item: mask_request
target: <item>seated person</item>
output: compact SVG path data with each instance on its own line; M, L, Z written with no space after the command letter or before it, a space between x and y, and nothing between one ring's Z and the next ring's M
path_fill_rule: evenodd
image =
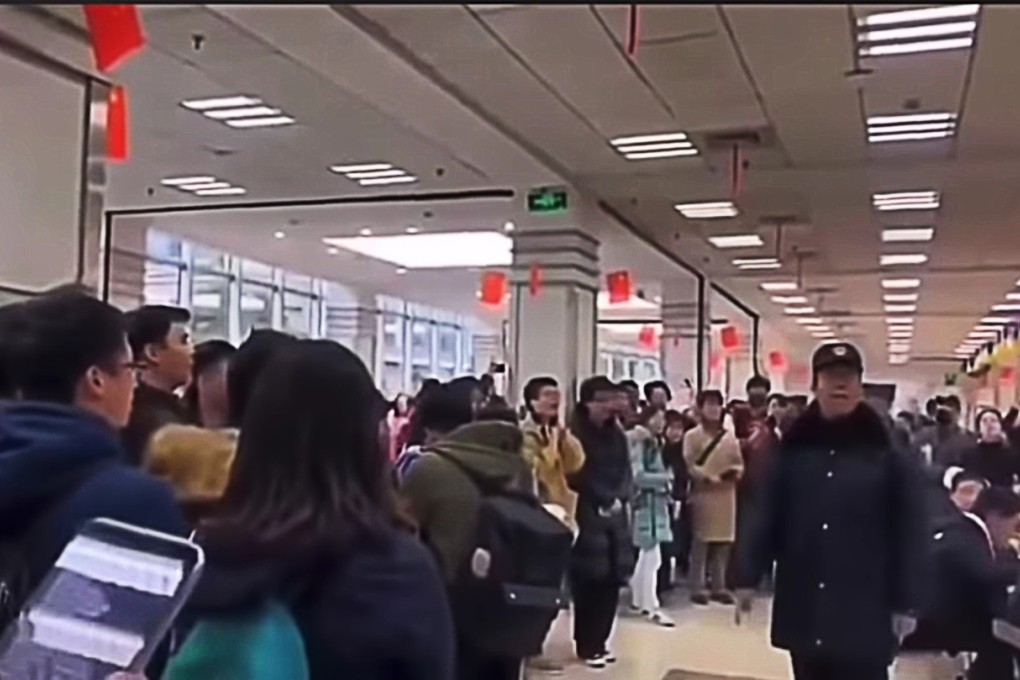
M1012 678L1012 650L992 636L992 621L1005 615L1008 587L1017 582L1016 568L997 560L997 554L1012 551L1008 542L1020 524L1020 497L1008 489L993 487L982 491L970 511L962 511L935 520L933 534L933 587L931 599L919 617L916 631L904 641L903 649L944 651L953 654L966 650L979 653L970 671L970 680L994 680Z

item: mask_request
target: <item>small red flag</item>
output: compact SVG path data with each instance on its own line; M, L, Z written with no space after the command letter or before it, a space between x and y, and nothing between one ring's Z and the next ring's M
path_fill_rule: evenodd
M613 304L626 302L630 300L633 287L630 272L625 270L621 270L610 273L606 275L609 302Z
M768 354L770 370L776 373L784 373L788 370L788 365L785 354L781 351L777 350L773 350Z
M129 4L114 5L94 4L83 5L88 27L92 37L92 45L97 67L102 72L109 73L143 48L145 43L140 17L137 5Z
M541 289L543 282L543 271L541 266L537 264L533 264L530 268L529 277L529 288L531 296L537 296Z
M121 85L114 85L111 90L108 98L107 117L107 158L111 161L124 162L129 157L128 105L126 91Z
M499 272L486 272L482 274L481 289L481 294L480 298L482 303L490 305L501 305L505 298L507 291L507 279L506 274Z
M725 352L731 352L737 349L739 342L739 336L736 327L730 325L722 328L720 332L720 338L722 347Z
M639 344L649 349L655 349L657 339L654 327L647 325L640 329L638 337Z

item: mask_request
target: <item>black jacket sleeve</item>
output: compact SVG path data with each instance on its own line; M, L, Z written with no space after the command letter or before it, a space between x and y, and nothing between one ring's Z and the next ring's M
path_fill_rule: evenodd
M895 529L892 535L895 544L892 551L895 561L893 610L902 613L919 611L926 601L932 587L930 534L931 529L927 511L923 474L921 468L902 452L894 450L889 452L890 473L892 477L894 524Z
M733 586L738 589L755 588L777 557L782 540L784 503L788 458L781 451L769 469L756 507L750 512L747 541L737 542L736 567Z

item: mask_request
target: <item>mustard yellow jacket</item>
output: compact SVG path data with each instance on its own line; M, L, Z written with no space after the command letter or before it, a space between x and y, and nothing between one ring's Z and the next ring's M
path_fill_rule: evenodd
M565 510L570 526L574 527L577 498L577 494L570 489L567 483L567 476L574 474L580 470L585 460L585 453L581 444L575 436L562 426L545 426L537 423L530 417L521 425L524 436L523 454L532 471L537 483L539 497L542 502L560 506Z

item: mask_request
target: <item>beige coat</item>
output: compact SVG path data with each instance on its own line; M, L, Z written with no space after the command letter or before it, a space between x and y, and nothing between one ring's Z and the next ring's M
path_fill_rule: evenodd
M692 506L692 524L694 539L707 542L731 542L735 541L736 525L737 482L743 473L743 462L738 441L733 433L727 430L719 443L702 466L695 465L713 437L699 426L685 433L683 444L684 457L692 482L692 489L689 499ZM732 470L733 477L722 481L721 476Z

